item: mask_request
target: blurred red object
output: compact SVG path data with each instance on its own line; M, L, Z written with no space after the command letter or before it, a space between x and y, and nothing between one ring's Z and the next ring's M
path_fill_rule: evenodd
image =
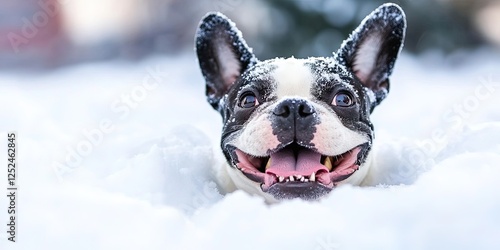
M65 41L62 26L62 10L61 5L65 1L55 0L33 0L11 1L0 1L0 66L53 66L59 64L61 59L63 48Z

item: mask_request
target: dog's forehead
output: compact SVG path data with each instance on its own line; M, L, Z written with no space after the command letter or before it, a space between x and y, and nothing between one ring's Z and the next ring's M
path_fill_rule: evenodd
M278 99L285 96L294 96L307 98L311 97L311 87L312 87L316 77L314 75L312 70L310 66L306 64L304 60L292 58L288 58L286 59L281 59L275 60L271 63L275 66L272 73L272 77L275 83L275 93Z
M274 94L279 98L287 96L293 96L305 98L311 98L315 88L321 88L323 83L334 84L342 84L351 87L348 79L352 79L352 75L345 67L338 63L333 58L315 57L304 59L292 58L277 58L260 62L247 72L244 76L247 83L256 82L263 82L272 85Z

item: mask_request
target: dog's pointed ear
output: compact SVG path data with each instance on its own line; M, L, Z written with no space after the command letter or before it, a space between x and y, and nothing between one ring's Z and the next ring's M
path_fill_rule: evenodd
M343 44L335 56L336 59L350 70L362 83L366 87L372 90L375 94L376 100L372 105L372 109L377 105L385 98L389 91L389 76L391 75L394 64L403 45L406 27L406 20L404 12L398 5L389 3L380 6L367 16Z
M233 22L221 13L208 13L202 20L196 33L196 52L201 70L206 82L206 94L208 102L216 109L219 110L219 102L229 89L245 70L255 64L257 60L251 50L243 39L241 33L236 27Z

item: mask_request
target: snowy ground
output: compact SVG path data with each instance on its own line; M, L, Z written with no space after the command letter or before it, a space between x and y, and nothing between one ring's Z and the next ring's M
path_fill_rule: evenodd
M0 71L0 132L0 153L6 151L6 132L13 130L18 132L19 201L17 242L13 244L6 239L7 203L4 195L0 200L0 249L360 249L498 249L500 245L500 198L498 191L500 170L500 56L489 51L471 52L444 59L437 52L416 58L405 55L399 60L394 73L390 96L374 111L373 118L376 129L377 161L388 170L379 178L382 185L375 187L341 187L319 202L289 201L270 206L257 197L252 197L242 192L220 195L212 181L210 167L219 164L222 158L217 144L221 124L219 115L205 102L203 83L193 55L175 58L151 58L139 63L109 62L73 66L45 74ZM7 187L5 167L0 182L0 187ZM6 156L4 152L0 160L5 164Z

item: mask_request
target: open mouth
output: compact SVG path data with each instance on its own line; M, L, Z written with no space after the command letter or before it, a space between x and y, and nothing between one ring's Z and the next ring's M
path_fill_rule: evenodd
M332 189L340 182L346 179L359 169L359 164L358 155L367 144L360 145L342 154L333 156L323 155L317 152L293 143L265 157L255 157L235 148L235 152L238 159L236 166L242 173L250 179L256 182L261 183L261 187L264 192L276 193L276 189L290 193L289 197L297 197L308 196L303 192L297 190L303 187L302 191L311 190L322 190L318 193L323 193L328 192Z

